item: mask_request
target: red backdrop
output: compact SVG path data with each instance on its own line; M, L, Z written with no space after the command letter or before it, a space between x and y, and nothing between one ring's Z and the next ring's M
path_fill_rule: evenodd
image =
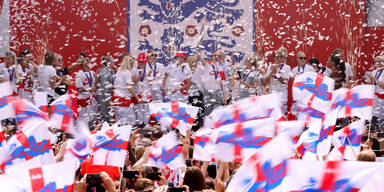
M323 64L334 49L339 47L346 51L346 60L354 66L357 72L359 79L372 63L373 57L383 53L384 28L365 27L366 14L365 13L366 5L364 0L314 1L294 0L287 2L281 1L257 0L256 4L257 14L256 18L257 28L256 48L260 51L264 52L272 51L283 45L291 52L288 62L292 66L296 65L294 54L300 50L306 52L307 57L316 56ZM41 61L46 50L51 50L62 54L67 64L76 61L75 56L80 52L86 52L98 62L100 57L108 54L117 56L126 50L127 24L127 1L122 0L111 3L107 0L99 1L85 1L81 0L63 1L42 1L37 5L28 0L11 0L11 48L18 52L25 47L30 47L36 56L36 60Z

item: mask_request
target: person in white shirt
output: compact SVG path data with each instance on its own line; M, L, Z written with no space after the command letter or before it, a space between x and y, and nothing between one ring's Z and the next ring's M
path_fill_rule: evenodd
M136 124L140 125L149 123L149 117L150 119L149 107L148 103L152 102L151 89L151 88L148 81L149 72L147 67L146 66L148 59L147 55L143 52L144 53L140 53L136 59L137 63L137 67L132 70L132 80L134 84L133 89L134 91L137 95L137 97L132 97L132 101L134 105L134 111L136 115Z
M371 123L371 131L372 133L379 132L383 132L384 120L384 73L383 75L384 67L384 56L379 56L374 59L374 65L376 69L372 72L367 74L368 77L370 81L369 83L375 85L375 95L373 103L373 115Z
M159 63L157 63L157 59L158 55L155 50L149 50L148 53L148 62L146 66L147 67L149 84L151 88L151 93L153 101L154 102L162 102L163 100L162 92L161 88L163 77L164 79L165 68L163 64Z
M223 50L219 50L215 53L216 57L216 62L218 62L218 65L224 70L225 74L225 81L223 82L223 86L225 86L224 91L225 96L226 100L224 103L224 104L228 104L230 102L231 98L231 81L233 81L233 77L235 76L236 70L233 69L234 62L232 62L232 66L230 61L225 59L227 55L226 52Z
M133 66L133 60L129 55L124 57L119 69L118 69L114 83L114 91L113 102L116 107L116 119L119 125L134 124L136 119L131 100L132 97L134 97L138 100L140 100L133 89L133 84L131 70Z
M33 102L33 94L35 90L34 90L36 87L36 83L35 85L37 75L36 70L37 72L37 66L36 66L29 60L27 55L23 52L20 56L20 60L19 65L17 71L17 77L18 95L23 98L29 100L27 101Z
M61 82L61 78L60 77L56 75L56 71L53 65L53 63L55 59L55 53L51 51L48 51L45 55L45 63L38 66L37 70L38 82L38 86L37 88L39 92L42 92L47 93L48 97L48 104L49 104L54 101L55 97L54 90Z
M336 48L332 54L337 57L342 61L340 62L344 62L345 66L346 82L348 83L352 81L353 81L354 77L353 69L352 68L350 64L345 61L344 52L345 51L339 48Z
M296 56L297 61L298 65L292 69L293 77L295 77L295 76L306 72L310 72L314 71L312 66L306 64L306 57L304 52L300 51L299 51Z
M90 70L90 65L89 60L85 54L81 53L78 57L78 61L82 68L76 75L76 82L75 82L78 93L77 101L78 107L78 121L82 121L87 124L93 121L96 115L97 109L97 105L96 101L95 96L97 81L97 77L94 72Z
M317 58L311 58L308 62L312 67L314 72L324 74L325 76L329 76L330 75L332 71L328 68L326 67L322 64L321 64Z
M188 102L188 90L190 87L192 83L191 79L192 77L192 73L191 71L188 63L185 63L186 58L186 54L183 52L178 52L175 57L176 63L174 63L166 67L166 71L164 75L163 83L163 87L166 97L168 101L178 101L186 103Z
M286 48L282 47L276 51L275 62L275 64L272 64L268 66L267 72L264 79L265 83L269 84L269 92L275 93L280 92L282 95L282 97L283 113L285 113L287 109L288 91L288 83L290 76L291 71L291 67L288 65L286 63L288 53Z
M16 83L17 75L16 77L18 65L17 62L16 54L12 52L6 52L5 55L5 63L1 63L0 66L0 83L7 82L7 81L10 82L12 88L14 93L12 94L16 95L17 94Z

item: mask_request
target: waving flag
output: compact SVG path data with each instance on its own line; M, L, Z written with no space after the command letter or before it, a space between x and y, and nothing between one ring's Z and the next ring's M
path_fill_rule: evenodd
M317 122L319 123L311 127L302 133L297 144L297 152L301 155L302 159L309 160L318 160L317 153L317 148L319 135L321 124L321 122Z
M178 145L176 133L172 131L172 132L169 133L161 137L160 139L153 143L150 149L149 155L149 159L147 165L164 169L167 169L174 170L181 167L185 167L185 158L182 153L182 146Z
M10 104L10 99L12 94L12 90L11 86L9 82L5 82L0 84L0 91L1 89L0 96L0 120L11 118L15 117L15 115L13 107L11 103Z
M13 183L18 183L17 188L21 191L42 191L46 192L50 191L71 192L74 190L74 184L76 171L79 165L75 160L70 161L64 161L60 163L56 163L39 167L28 169L14 169L6 173L5 175L9 180L11 185ZM3 190L3 186L0 186L1 187Z
M356 160L356 157L360 151L361 147L362 137L364 132L365 126L365 120L361 120L354 122L340 130L334 133L333 138L334 138L334 142L333 143L335 147L332 151L330 155L330 158L336 158L336 160L343 159L352 160Z
M311 72L307 72L296 77L293 86L293 98L297 101L299 106L304 106L304 108L309 107L307 108L312 108L325 113L329 111L331 103L332 97L332 92L334 89L334 80L319 73Z
M173 102L163 103L150 103L149 106L150 112L155 119L160 122L160 120L165 119L171 120L171 128L175 128L179 129L180 133L184 135L186 135L186 130L191 128L194 122L198 112L199 108L197 107L191 106L181 102L175 101L171 101Z
M231 180L226 190L227 191L247 192L250 191L281 191L280 186L286 175L288 170L287 163L288 159L295 155L295 150L292 142L289 137L282 133L267 144L261 149L257 152L252 155L238 170Z
M316 124L320 122L324 118L326 113L321 112L313 108L309 107L298 106L297 108L298 110L298 117L297 119L305 122L305 127L310 127L314 125L312 124Z
M240 162L247 159L251 155L262 147L272 139L275 135L275 131L274 120L270 118L258 120L249 121L242 123L230 124L219 128L215 130L216 137L215 144L216 144L214 156L216 160L231 162L233 161Z
M125 163L126 156L128 148L131 131L131 125L123 126L114 129L110 129L98 131L96 134L92 135L93 146L92 148L94 152L94 157L93 164L98 165L107 165L120 167L124 167Z
M5 146L6 158L1 161L1 167L6 168L9 166L23 162L28 161L35 158L40 158L41 163L42 165L56 162L55 161L54 156L51 147L50 141L47 134L48 130L43 121L31 121L21 130L18 131L15 135L10 138Z
M283 133L291 137L294 143L297 143L300 135L302 132L304 128L304 122L302 121L279 121L281 122L276 122L276 133L277 135Z
M18 97L12 97L11 101L14 107L15 114L16 116L16 120L19 126L22 127L28 122L38 120L36 121L41 121L45 122L49 119L47 114L43 112L30 102L22 98Z
M339 108L334 108L336 109L333 109L323 118L321 128L319 134L318 144L317 147L317 151L316 151L319 156L319 157L323 157L329 154L331 146L331 141L337 119L337 115L339 112Z
M42 111L46 113L48 113L48 96L47 92L37 92L34 94L33 101L34 103L36 107L37 107Z
M338 115L339 118L346 117L351 117L356 116L365 119L370 120L372 117L372 109L373 99L375 95L375 86L371 85L361 85L355 87L352 89L341 88L333 92L332 109L340 107L340 111Z
M74 132L74 120L73 113L71 109L72 104L70 96L66 94L60 97L52 103L51 104L51 113L49 122L49 126L66 131Z
M209 128L217 128L226 125L236 123L240 123L248 121L268 118L272 118L276 120L283 120L284 118L283 114L281 110L281 98L280 94L270 94L268 95L258 96L254 97L246 98L233 105L220 107L216 108L209 116L205 118L204 127Z
M351 161L315 161L293 160L288 160L288 173L282 185L282 191L295 191L299 192L320 191L352 192L360 190L374 174L381 170L384 164L380 163Z
M215 139L214 134L213 135L214 131L213 129L205 128L201 128L194 134L193 139L194 146L193 151L193 158L197 160L204 161L212 161L214 151L215 143L214 144Z

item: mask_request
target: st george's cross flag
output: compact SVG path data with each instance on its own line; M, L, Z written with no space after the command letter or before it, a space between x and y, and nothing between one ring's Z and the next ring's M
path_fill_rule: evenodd
M175 101L171 101L173 102L161 103L150 103L149 105L149 109L151 114L156 120L160 122L160 121L163 122L167 120L171 122L170 127L171 128L177 128L180 132L181 134L185 136L186 134L186 130L190 129L193 125L197 115L199 108L197 107L191 106L181 102Z
M301 106L297 106L298 113L297 116L297 120L304 121L305 125L305 127L310 127L314 125L315 124L317 124L322 121L323 118L325 117L326 113L324 113L313 108L309 107Z
M326 115L322 120L321 126L318 138L317 150L316 151L319 157L323 157L329 154L331 147L332 136L333 136L336 123L337 119L337 115L339 112L339 108L334 108L328 113Z
M91 154L92 150L92 141L90 132L88 127L86 123L81 123L81 122L77 124L76 134L75 132L74 136L76 136L72 139L67 139L67 141L66 152L64 156L64 160L73 159L77 159L80 163L84 160Z
M1 151L5 153L4 157L1 161L1 166L3 170L8 168L10 166L37 158L39 158L42 165L49 164L55 162L54 155L51 149L51 144L49 138L47 134L48 130L46 126L43 121L38 121L34 120L27 123L24 128L20 130L7 141L6 145L3 146L4 150Z
M131 130L132 127L129 125L125 126L121 126L116 129L101 130L91 136L92 142L93 142L92 146L93 154L94 154L93 163L95 165L107 165L119 167L124 167L130 138Z
M296 149L297 151L304 160L318 160L317 151L318 140L321 126L321 122L319 122L315 125L310 127L301 134L299 139L297 143Z
M52 127L65 131L68 131L74 133L74 118L72 110L72 100L68 94L64 94L66 95L61 96L53 102L50 104L51 108L51 113L50 118L48 122L49 126Z
M183 154L182 153L182 148L183 147L178 144L176 132L172 131L158 139L157 141L153 142L151 147L150 148L149 157L148 161L146 165L160 168L174 170L186 166L185 163L185 158Z
M306 72L296 77L293 86L293 98L299 106L303 106L305 108L312 108L318 111L325 113L329 111L331 103L332 97L332 92L334 89L334 80L322 74L313 72Z
M340 191L351 192L358 191L365 186L372 176L379 172L384 165L383 163L352 161L316 161L294 160L288 160L288 172L282 184L282 191L295 191L299 192L312 191Z
M27 124L32 121L41 121L45 123L49 120L48 114L42 111L33 104L27 100L19 97L12 97L11 102L13 106L15 113L16 121L19 127L23 128Z
M192 136L194 145L193 152L193 158L197 160L204 161L212 161L213 157L214 150L215 144L215 140L214 129L206 128L201 128Z
M238 169L236 173L232 178L228 186L226 191L236 191L240 192L257 191L281 191L280 186L286 175L288 170L287 165L287 160L295 155L295 151L294 146L288 135L280 134L272 140L262 148L251 156L248 160L244 162L242 166Z
M8 181L7 185L12 186L13 189L17 189L17 191L28 191L32 192L39 191L49 191L72 192L74 189L75 175L79 164L75 159L70 161L64 161L59 163L55 163L47 165L36 167L28 169L22 169L20 168L11 170L4 175ZM6 186L0 186L0 188L2 188ZM4 178L0 177L1 181Z
M335 147L334 147L329 156L332 160L340 160L344 159L351 160L356 160L356 158L361 149L361 145L362 139L364 132L365 126L365 120L360 120L354 122L338 131L334 133L332 142Z
M0 96L0 120L6 119L9 118L14 118L15 116L14 110L10 100L12 94L12 90L11 86L9 82L5 82L0 84L0 91L1 89Z
M275 127L274 120L270 118L266 119L256 120L239 123L230 124L222 126L215 130L215 141L214 158L219 161L232 162L232 161L239 162L245 161L250 155L257 151L270 141L275 135Z
M302 121L278 121L280 122L276 122L275 128L276 132L276 135L283 133L291 137L293 142L296 144L298 141L300 135L303 131L304 127L304 122Z
M337 90L333 92L332 106L330 107L333 109L340 107L340 111L338 115L339 118L348 117L352 117L356 116L363 119L370 120L372 117L372 111L373 99L375 95L375 87L372 85L360 85L351 89L343 88Z
M276 93L277 94L271 94L260 96L251 97L243 99L236 103L228 106L224 106L216 108L210 115L205 118L204 127L209 128L213 128L215 129L222 126L235 123L240 123L248 121L261 119L272 118L275 120L284 120L284 116L281 110L281 95Z

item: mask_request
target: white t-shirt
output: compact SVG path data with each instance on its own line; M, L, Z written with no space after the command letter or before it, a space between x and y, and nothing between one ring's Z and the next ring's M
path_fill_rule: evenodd
M270 90L273 93L281 92L283 97L282 100L284 105L287 100L288 94L288 79L286 82L282 83L280 81L277 77L279 76L285 78L289 79L290 78L291 68L289 65L285 64L284 63L281 67L277 68L277 72L275 76L276 77L271 77L269 84ZM271 66L273 65L269 65L267 71L266 76L269 76L271 72Z
M148 72L148 78L151 82L152 80L152 89L155 88L155 89L160 87L158 86L161 86L165 71L165 68L163 64L157 63L153 65L152 65L148 63L146 65L146 69Z
M166 67L166 72L168 75L168 77L166 81L166 87L168 91L170 91L174 89L182 87L182 85L186 79L192 77L192 73L187 63L184 63L179 66L175 65L177 64L172 64Z
M145 69L134 68L131 72L131 76L139 76L139 80L135 83L134 84L133 88L136 94L139 95L141 94L148 95L151 93L151 87L149 84L148 78L149 72L147 68L147 66Z
M353 78L353 73L352 68L350 64L345 62L345 66L346 70L345 69L346 77L346 82L347 82Z
M119 72L116 74L116 78L114 83L115 93L114 91L115 96L123 97L126 98L130 99L132 95L131 94L128 90L128 85L133 85L131 72L127 70L128 71Z
M297 75L307 72L312 72L314 71L313 67L307 64L305 64L301 67L297 66L292 69L293 76L295 77Z
M95 87L96 79L95 73L92 71L85 72L84 70L81 70L77 73L76 78L76 87L78 88L82 88L86 90L93 89L91 88ZM92 94L91 92L79 92L78 95L78 99L84 99L89 98L93 95Z
M54 94L54 93L50 85L50 78L54 76L56 76L56 71L53 66L41 64L41 65L38 66L38 90L42 92L47 92L48 94L53 96Z

